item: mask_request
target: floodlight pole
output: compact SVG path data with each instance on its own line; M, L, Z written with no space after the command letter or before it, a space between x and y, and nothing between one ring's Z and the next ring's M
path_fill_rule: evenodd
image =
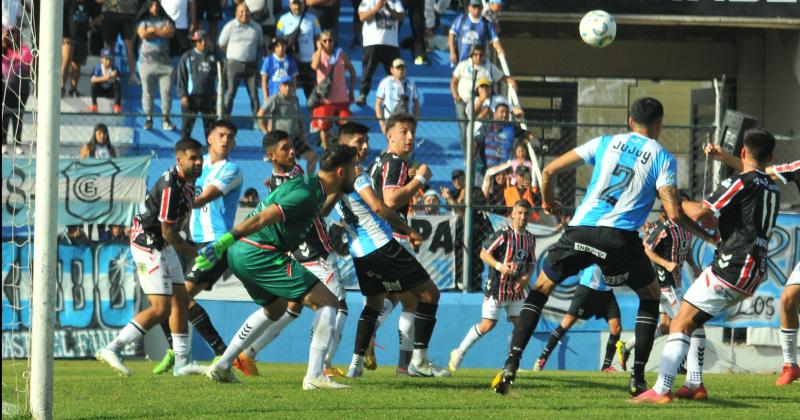
M37 105L35 203L34 226L34 252L31 307L31 350L30 403L31 414L34 419L51 419L53 403L53 371L57 251L56 244L58 199L57 195L60 111L59 78L60 73L63 0L55 0L41 4L39 25L41 24L38 51L38 73L36 77Z

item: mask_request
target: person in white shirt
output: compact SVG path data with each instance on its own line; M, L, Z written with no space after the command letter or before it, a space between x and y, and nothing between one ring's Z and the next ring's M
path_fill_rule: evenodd
M418 90L414 82L406 77L406 66L403 59L397 58L392 62L391 75L386 76L380 83L376 94L375 109L376 116L379 120L382 132L386 136L385 121L394 114L404 112L414 115L414 117L419 118L420 112L420 103Z
M161 4L167 14L173 21L175 25L175 35L171 41L171 53L173 57L180 56L191 48L189 40L189 33L198 27L196 7L196 0L161 0Z
M358 10L359 19L363 22L362 32L363 46L363 53L362 58L363 68L360 92L356 104L364 107L371 87L372 77L379 63L383 65L385 72L389 75L392 61L401 56L398 41L398 28L405 15L405 11L402 4L399 0L362 0Z

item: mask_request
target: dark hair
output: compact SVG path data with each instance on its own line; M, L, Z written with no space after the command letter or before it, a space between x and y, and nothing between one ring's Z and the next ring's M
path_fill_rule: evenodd
M203 148L201 143L194 139L189 137L182 137L175 145L175 153L183 152L189 150L201 150L201 152Z
M96 138L96 131L103 131L105 134L106 142L106 146L109 151L109 155L112 157L117 157L116 151L111 142L109 131L107 126L102 123L98 123L94 128L88 144L89 157L93 158L98 144Z
M397 113L393 115L387 120L386 125L386 131L388 132L391 128L399 123L412 123L416 127L417 122L416 118L412 115L405 112L400 112L402 113Z
M282 130L274 130L264 135L262 142L262 145L265 151L273 148L282 141L290 138L287 132Z
M518 199L513 205L513 207L521 207L531 210L532 208L531 204L526 200L522 199Z
M166 12L159 0L149 0L142 3L142 4L136 16L135 21L137 24L142 21L151 17L149 9L153 2L157 4L156 17L160 18L164 18L168 20L174 27L174 22Z
M338 168L351 163L356 159L357 153L356 148L343 145L332 145L326 149L320 161L320 171L331 172Z
M531 174L530 168L526 167L528 166L521 165L516 168L515 173L516 175L521 176L527 175L530 176Z
M238 131L238 129L230 120L224 119L220 119L213 122L209 129L209 132L213 131L215 128L219 127L223 127L229 129L235 136Z
M632 104L630 111L630 115L633 119L635 123L646 126L650 126L662 120L664 114L663 105L657 99L650 97L645 97L637 100Z
M359 134L369 134L369 129L366 125L356 122L351 121L344 124L340 126L338 134L340 138L343 136L351 136Z
M527 146L526 148L528 141L524 138L518 138L518 139L514 141L512 149L515 152L517 148L522 147L525 149L527 155Z
M775 147L776 141L773 135L763 128L757 128L746 131L744 135L744 146L752 157L760 163L767 163L771 158Z
M254 195L257 199L259 196L258 192L255 188L251 187L244 192L243 196L249 196Z
M485 48L482 44L478 43L480 44L473 45L470 50L469 52L469 56L472 56L476 51L480 51L485 53Z

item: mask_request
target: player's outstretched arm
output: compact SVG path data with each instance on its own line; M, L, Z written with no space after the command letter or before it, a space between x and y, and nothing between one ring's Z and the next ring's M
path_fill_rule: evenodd
M741 159L723 150L720 145L707 143L704 150L708 158L719 161L732 168L738 171L743 171L743 165Z
M223 235L216 241L207 245L198 251L198 255L194 261L200 270L207 270L214 266L224 252L240 238L247 236L254 233L267 226L272 225L284 220L284 214L282 209L278 206L273 204L260 212L242 221L228 232Z
M677 224L704 241L714 244L718 241L716 238L708 234L705 230L695 223L692 219L701 220L706 217L705 211L711 211L706 208L700 210L690 218L686 215L681 204L681 199L675 186L671 185L667 185L658 189L658 193L667 216L671 221ZM688 207L692 202L687 202Z
M171 223L161 222L161 232L165 242L174 247L176 251L189 257L195 257L197 253L196 249L177 233L179 232L175 228L175 224Z
M547 213L559 216L560 210L560 204L555 201L555 192L553 178L563 172L578 168L584 164L584 160L573 150L560 156L544 168L542 172L542 195L543 201L542 206Z

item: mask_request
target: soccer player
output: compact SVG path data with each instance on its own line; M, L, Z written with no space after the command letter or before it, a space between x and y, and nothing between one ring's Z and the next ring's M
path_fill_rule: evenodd
M513 205L511 215L511 224L504 229L495 233L486 243L480 254L480 259L490 267L485 288L485 295L482 307L482 318L479 323L471 327L459 346L450 353L449 369L454 372L458 370L467 351L473 345L484 335L493 329L497 323L499 312L505 308L508 321L516 325L535 264L535 236L525 229L530 218L531 206L526 200L519 200Z
M225 382L239 382L231 370L233 362L243 350L284 314L288 301L304 301L316 311L314 318L308 368L302 387L306 390L348 388L323 375L323 361L335 329L337 298L307 269L287 255L301 243L313 227L318 216L327 214L342 194L352 191L355 177L355 149L336 145L327 149L321 161L320 172L316 175L304 175L285 183L270 193L247 218L216 241L200 250L195 262L200 269L210 269L227 252L227 259L231 270L242 282L251 297L261 308L251 314L234 336L223 355L207 369L206 376L214 381Z
M800 262L794 268L784 287L781 297L781 343L784 359L784 363L781 374L775 384L780 386L790 384L796 380L800 379L800 367L798 367L797 348L798 327L800 323L798 319L798 307L800 307ZM779 181L785 184L794 182L800 191L800 160L789 163L774 165L767 168L766 173L775 181ZM719 145L707 144L705 153L711 158L721 161L737 170L742 171L743 164L740 159L723 151Z
M554 200L553 178L562 172L572 170L584 164L594 165L593 175L584 198L559 241L550 251L536 282L527 297L512 337L511 348L503 369L491 383L495 392L505 394L513 383L522 353L538 323L541 312L552 290L565 279L592 264L597 264L603 272L606 284L613 287L627 285L636 292L640 300L635 329L637 339L634 365L630 385L630 393L637 395L647 389L643 372L652 347L658 312L660 289L637 232L647 217L658 194L670 219L704 239L714 240L682 212L677 190L677 160L657 142L662 127L663 107L657 99L646 97L633 102L629 119L630 133L597 137L561 156L545 167L542 182L544 211L560 216L561 204Z
M119 352L127 345L142 337L150 329L169 318L173 341L174 357L173 375L178 376L203 373L199 366L190 363L190 339L188 333L187 310L189 297L184 282L183 272L176 251L193 258L196 254L195 248L178 234L178 228L191 211L195 188L194 182L201 175L203 164L202 145L194 139L184 138L176 143L175 148L177 164L164 173L148 193L133 220L131 236L131 251L137 270L140 286L151 305L137 314L106 347L99 350L96 355L97 360L104 362L124 376L130 376L131 372L122 362Z
M348 245L355 269L362 295L366 296L366 304L360 316L356 333L353 359L348 370L347 377L363 377L364 356L374 333L377 320L383 306L387 291L400 293L408 291L419 301L414 318L414 349L407 373L413 376L446 376L450 373L433 365L427 357L427 349L436 321L436 312L438 307L439 291L426 271L410 253L392 237L392 226L407 236L412 246L418 246L422 239L399 215L378 198L367 173L363 172L358 177L355 184L356 191L343 196L341 201L336 205L336 216L340 219L348 238ZM359 163L365 161L369 146L368 128L360 124L352 123L354 129L340 130L339 143L358 148ZM392 132L396 125L403 124L402 132L413 141L413 129L416 121L410 116L399 114L389 118L387 122L387 132ZM426 184L431 174L427 167L422 166L412 182L416 184Z
M713 217L718 223L720 238L712 264L706 268L688 290L675 318L671 322L669 335L663 350L658 379L654 387L630 401L636 403L664 404L672 401L672 387L680 363L688 351L686 383L676 393L677 398L700 400L707 399L708 394L702 380L702 366L699 362L698 349L705 346L704 323L720 314L728 307L752 295L765 276L767 268L768 242L777 217L780 199L779 188L765 172L767 164L771 161L775 143L774 137L763 128L746 131L744 138L744 146L741 153L742 172L723 181L718 189L701 203L684 201L682 206L697 219L708 220Z
M196 247L200 248L218 239L232 227L242 189L242 174L238 164L228 159L236 144L235 137L238 129L229 120L218 120L209 126L208 153L203 156L203 167L201 175L196 182L194 204L189 225L190 240ZM194 300L195 296L204 290L209 290L222 276L229 266L224 258L212 270L202 271L192 266L185 278L186 291L189 295L188 308L188 319L195 329L211 347L217 357L224 353L226 346L203 307ZM173 339L167 321L161 324L169 346L163 359L153 370L154 374L162 374L174 365ZM192 260L186 265L193 264Z
M300 263L325 284L338 299L338 308L336 319L334 336L325 358L324 369L326 376L345 376L340 370L332 368L331 361L339 344L348 312L345 292L339 280L336 259L324 220L318 217L305 239L300 245L291 252L293 258ZM287 132L279 130L274 130L263 137L266 157L273 163L273 173L266 183L270 192L291 179L301 176L305 173L296 161L296 151ZM279 320L273 324L251 345L240 355L239 363L245 376L258 375L255 359L258 352L274 340L288 324L298 318L302 310L303 303L291 300L287 306L287 310Z
M586 320L592 317L602 317L607 321L610 334L607 341L603 363L601 368L602 372L612 373L617 371L611 365L622 330L620 322L620 310L613 291L604 284L602 272L598 267L594 265L587 269L583 270L570 306L559 326L552 332L546 345L534 365L533 371L542 371L552 351L569 329L580 319Z

